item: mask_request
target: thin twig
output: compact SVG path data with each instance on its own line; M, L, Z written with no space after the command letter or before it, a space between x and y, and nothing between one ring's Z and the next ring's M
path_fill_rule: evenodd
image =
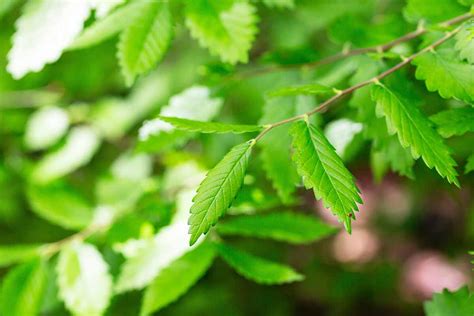
M338 61L344 58L368 53L385 52L398 45L416 38L424 34L428 31L421 23L417 29L398 38L384 44L365 48L358 48L350 50L344 50L337 54L316 61L305 63L285 65L277 65L261 68L247 70L230 77L231 80L239 80L247 78L266 74L279 71L288 71L298 69L312 69ZM474 13L467 13L437 24L440 27L445 28L462 22L474 16Z
M335 95L324 102L314 109L303 114L288 118L287 119L270 124L255 138L255 142L259 140L272 129L285 124L302 119L306 117L325 110L337 101L345 96L350 94L355 91L370 84L376 83L408 64L417 57L433 49L442 44L459 32L461 28L459 27L454 30L449 32L448 32L440 39L407 58L393 67L372 78L340 91Z

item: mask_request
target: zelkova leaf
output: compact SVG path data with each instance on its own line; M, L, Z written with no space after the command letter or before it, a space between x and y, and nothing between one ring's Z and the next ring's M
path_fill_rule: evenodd
M210 171L197 189L197 193L193 199L193 204L190 211L189 226L189 233L191 234L190 245L194 244L201 235L207 233L209 230L226 211L230 206L242 186L251 151L255 141L252 140L233 147L227 155Z
M288 9L294 8L295 5L294 0L263 0L263 3L267 6L273 8L273 7L280 8L290 8Z
M456 40L455 49L459 51L459 55L461 59L467 60L470 64L474 64L474 21L469 21L464 24L461 29L458 33L455 38Z
M447 137L456 136L462 135L468 132L474 132L474 108L470 107L463 108L459 108L447 110L436 114L429 118L438 126L438 131L443 137Z
M456 163L451 156L449 149L443 142L442 138L432 127L430 122L416 106L412 106L402 97L382 84L377 84L372 87L371 95L373 99L377 104L377 114L385 116L388 129L391 134L397 133L400 142L403 147L410 147L412 155L416 160L421 156L426 165L430 168L435 168L442 177L446 178L449 182L459 186L457 178L457 173L455 169Z
M408 0L407 5L404 10L404 15L408 21L413 22L417 22L420 20L425 20L429 22L434 23L440 22L464 13L465 9L455 0L445 0L441 1L437 0Z
M249 215L236 217L218 224L217 229L218 233L224 235L239 235L252 237L267 238L294 244L303 244L310 243L328 236L337 231L335 228L328 225L313 216L289 212L277 212L279 213Z
M108 306L112 293L112 280L108 270L108 266L97 249L93 245L87 244L76 243L63 249L60 253L57 266L59 296L64 302L66 306L74 315L81 316L89 316L102 315Z
M425 80L428 91L437 91L445 99L453 98L470 103L474 102L474 72L474 66L458 59L455 52L451 49L441 49L438 51L432 51L421 55L414 60L413 64L417 67L416 72L416 78L420 80Z
M18 79L30 72L37 72L41 70L45 64L52 63L59 59L64 49L69 46L82 29L85 21L89 15L90 11L89 1L38 0L33 0L26 3L23 14L16 23L16 31L13 37L13 45L8 55L8 64L7 68L14 78Z
M300 274L288 266L270 261L250 254L224 244L216 244L220 257L224 260L241 275L246 278L255 282L268 285L289 283L303 280L304 276Z
M149 315L156 312L176 300L188 291L205 273L211 265L215 257L215 249L211 243L203 243L196 248L174 261L160 273L146 289L144 295L141 308L141 316Z
M474 315L474 295L470 294L468 287L463 287L458 290L454 292L452 292L445 290L441 293L435 293L431 301L424 302L424 310L427 316L445 316L449 315L456 316L470 316Z
M73 42L68 48L69 50L82 49L98 44L114 36L126 28L131 23L137 19L148 5L146 0L139 0L137 1L133 1L119 8L104 18L97 21L83 31Z
M290 96L295 95L308 95L327 96L331 96L335 94L335 90L324 85L316 83L308 84L298 85L280 88L269 92L266 94L270 97Z
M256 132L260 131L265 127L256 125L247 125L231 124L216 122L209 122L199 121L175 117L166 117L162 116L158 117L163 121L168 123L172 125L176 128L182 130L193 132L208 133L231 133L238 134L243 133Z
M185 12L185 22L190 31L192 36L198 40L201 45L208 48L212 54L218 55L222 61L234 64L238 62L247 62L248 58L248 53L257 32L256 22L257 24L256 8L245 0L195 0L193 1L187 1Z
M157 1L147 1L147 6L143 7L140 16L128 26L126 30L121 34L118 46L118 54L119 62L128 85L132 84L136 76L143 74L151 70L161 60L168 49L173 35L173 30L172 17L167 2Z
M465 174L467 174L473 171L474 171L474 154L471 154L468 158L465 168Z
M0 267L8 266L19 262L23 262L28 260L39 255L40 253L41 245L37 244L16 244L14 245L0 245Z
M323 133L314 125L305 120L294 123L290 131L293 138L292 145L294 149L293 159L297 166L298 173L303 177L304 184L308 188L312 188L317 199L321 199L326 207L330 208L335 215L342 221L349 232L351 231L351 220L355 218L354 212L358 210L357 203L362 203L353 175L347 169L333 147L325 137Z
M10 271L4 279L0 299L1 302L0 309L2 315L15 316L38 315L45 289L46 283L46 263L38 259L23 264Z

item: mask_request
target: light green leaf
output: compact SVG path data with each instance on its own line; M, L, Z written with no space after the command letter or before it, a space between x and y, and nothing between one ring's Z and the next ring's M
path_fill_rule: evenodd
M108 266L97 249L93 245L87 244L75 243L60 252L57 267L59 293L59 297L63 300L68 310L78 316L97 316L102 315L108 306L112 293L112 279L108 271Z
M64 145L55 151L50 153L43 157L35 167L32 173L32 178L34 182L43 183L49 182L61 177L75 170L88 163L99 147L100 143L100 139L98 134L93 128L86 126L80 126L72 129L68 136Z
M450 149L444 144L442 139L439 135L432 127L430 122L417 107L412 105L402 97L382 84L377 84L372 87L372 98L377 104L377 111L380 116L385 115L388 129L391 134L397 133L400 142L403 147L410 147L413 158L417 159L421 156L426 165L430 168L435 168L442 177L446 178L449 182L459 186L457 178L457 173L455 169L456 163L450 155Z
M37 0L31 0L26 3L23 13L16 23L16 31L13 37L13 44L12 48L8 54L8 64L7 69L14 78L18 79L30 72L37 72L41 70L45 64L52 63L59 59L64 49L70 45L74 39L82 30L83 24L88 17L90 12L90 6L88 1Z
M157 1L146 1L148 5L142 8L141 15L127 27L127 29L121 34L118 46L118 56L120 65L125 78L128 85L131 85L137 76L148 72L153 69L162 58L168 49L173 35L173 30L172 17L167 2Z
M447 110L436 114L429 118L438 126L438 131L443 137L447 137L456 136L462 135L468 132L474 132L474 108L470 107L463 108L459 108Z
M270 97L292 96L295 95L313 95L326 97L331 96L335 94L335 90L324 85L316 83L306 84L286 87L280 88L269 92L266 94Z
M87 226L92 219L92 205L78 192L72 187L62 182L55 182L48 185L29 185L27 192L28 200L34 212L41 217L51 222L67 229L81 229Z
M202 234L207 233L212 226L216 224L217 220L227 211L242 186L251 151L254 144L254 139L242 144L235 146L226 155L207 175L198 188L197 193L193 200L194 203L191 208L189 221L190 245L194 244Z
M467 60L470 64L474 64L474 21L469 21L464 24L459 32L455 38L456 40L455 49L459 51L459 55L461 59Z
M397 173L402 176L405 176L411 179L414 179L413 166L415 162L409 149L402 147L396 136L393 135L389 137L376 146L375 145L372 147L374 155L378 155L378 159L390 165L391 170ZM381 173L376 178L379 182L381 179Z
M215 257L215 250L212 244L204 243L193 250L187 253L170 264L169 266L162 270L145 291L142 303L141 312L141 316L149 315L156 312L176 300L184 294L201 278L211 265Z
M25 263L11 270L6 276L3 282L1 297L1 315L15 316L38 315L46 284L47 269L46 264L39 259Z
M466 10L455 0L445 0L441 1L437 0L408 0L407 5L404 10L404 15L407 20L414 23L418 22L420 20L425 20L431 23L441 22L450 18L463 14Z
M227 245L223 244L216 244L219 255L238 273L244 277L255 282L268 285L289 283L303 280L304 276L295 271L290 267L285 265L273 262L247 253Z
M438 293L434 294L432 300L424 303L424 309L427 316L472 316L474 313L474 295L472 295L467 287L463 287L453 293L445 289L442 293Z
M279 213L248 215L236 217L226 221L222 222L217 225L217 230L219 234L228 235L239 235L252 237L267 238L294 244L303 244L310 243L328 236L336 232L335 228L328 225L316 218L312 216L289 212L277 212Z
M137 1L133 1L119 8L104 18L96 21L79 35L68 48L70 50L86 48L100 43L114 36L126 28L131 23L136 20L148 5L146 0L141 0Z
M20 0L4 0L0 2L0 18L1 18L11 10L19 3L20 3Z
M28 260L39 255L40 253L40 249L41 245L37 244L17 244L13 245L0 245L0 267L3 267Z
M451 49L439 49L441 50L428 52L416 58L412 63L417 67L416 72L416 78L420 80L425 80L428 91L437 91L445 99L453 98L470 103L474 102L474 72L474 65L470 65L458 59L455 52Z
M245 125L231 124L216 122L206 122L186 119L175 117L170 117L160 116L159 119L172 125L176 128L182 130L193 132L208 133L232 133L236 134L261 131L265 127L256 125Z
M273 8L273 7L280 8L290 8L288 9L294 8L295 5L294 0L263 0L263 3L267 6Z
M186 24L190 31L192 36L200 42L201 46L208 48L212 54L218 55L222 61L234 64L238 62L248 62L248 53L257 32L256 22L257 24L256 8L245 0L195 0L186 2L186 7L185 14Z
M177 212L172 220L171 224L161 229L156 235L151 238L140 239L136 240L132 239L123 244L115 246L115 250L120 252L125 256L126 260L121 269L115 288L117 292L123 292L135 289L140 289L146 286L174 261L193 249L189 245L186 232L188 228L187 221L189 210L192 204L192 198L195 193L195 189L188 189L179 193L176 198L177 200L176 204Z
M351 220L355 218L354 212L358 210L357 203L362 203L353 175L347 169L333 147L318 128L306 120L294 123L290 131L293 138L292 145L294 149L293 159L297 166L298 173L303 177L304 184L308 188L312 188L317 199L322 199L325 207L330 208L335 215L342 221L349 232L351 231Z
M45 107L33 113L29 118L27 124L24 138L25 144L29 149L36 150L40 150L45 149L57 143L64 135L66 133L69 126L69 118L66 111L58 107Z
M468 158L468 159L467 163L465 167L465 174L469 173L473 171L474 171L474 154L471 154Z
M187 89L181 93L171 98L168 105L163 107L160 112L160 116L173 117L201 121L207 121L213 119L219 112L224 100L220 98L212 97L211 92L208 87L200 86L194 86ZM192 137L192 134L175 129L172 125L158 118L149 121L145 121L139 131L139 149L150 151L162 150L185 142Z

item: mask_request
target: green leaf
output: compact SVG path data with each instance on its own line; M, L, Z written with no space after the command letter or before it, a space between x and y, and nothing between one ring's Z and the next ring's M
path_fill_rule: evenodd
M46 263L39 259L25 263L11 270L6 276L3 282L1 297L1 314L11 316L39 315L39 311L45 290L47 271Z
M17 244L13 245L0 245L0 267L3 267L28 260L39 255L40 253L40 249L41 245L37 244Z
M76 36L81 32L84 22L88 18L90 11L90 7L88 1L62 1L38 0L27 1L23 13L16 23L16 31L13 37L13 45L8 55L8 63L7 70L15 79L19 79L30 72L39 72L46 64L54 62L59 59L64 49L69 46Z
M156 312L176 300L187 292L205 273L211 265L215 257L215 250L212 244L204 243L176 260L163 270L161 272L146 289L144 295L141 308L141 315L145 316Z
M171 13L167 2L157 1L147 1L148 6L144 7L140 16L128 26L126 30L121 34L118 46L118 56L122 71L128 85L131 85L137 76L146 73L155 67L157 63L161 60L168 49L173 35L173 25Z
M190 31L192 36L197 39L202 46L208 48L212 54L218 55L222 61L234 64L238 62L248 62L248 53L257 32L256 22L257 24L256 8L245 0L195 0L186 2L185 16L186 24Z
M190 243L192 245L196 242L201 235L207 233L212 226L216 224L217 220L224 214L231 205L242 185L247 167L251 151L255 141L252 140L233 147L219 163L210 171L197 189L197 193L193 199L193 204L190 210L189 226L189 233L191 234Z
M382 84L377 84L372 87L372 98L377 104L377 111L380 116L385 115L388 129L391 134L397 133L400 142L403 147L410 147L413 158L417 159L421 156L426 165L430 168L435 168L442 177L446 178L449 182L459 186L457 178L457 173L455 169L456 163L451 157L449 148L444 144L442 139L439 135L432 127L430 122L416 106L410 105L409 101L388 88Z
M268 285L289 283L303 280L304 276L293 270L291 267L263 259L224 244L216 244L219 255L238 273L244 277L255 282Z
M474 64L474 21L469 21L464 24L459 32L455 38L456 40L455 49L459 51L459 55L461 59L467 60L470 64Z
M126 28L140 16L148 5L146 0L141 0L137 1L133 1L115 10L110 14L103 18L96 21L79 35L68 48L69 50L82 49L98 44L114 36Z
M0 2L0 19L9 12L17 5L20 3L20 0L4 0Z
M472 316L474 313L474 295L472 295L467 287L463 287L455 292L451 292L445 289L442 293L438 293L434 294L432 300L424 303L424 309L427 316Z
M466 10L455 0L445 0L441 1L437 0L408 0L407 5L404 10L404 15L407 20L414 23L418 22L420 20L425 20L431 23L441 22L450 18L463 14Z
M378 155L378 159L380 159L386 163L390 165L391 170L397 173L402 176L405 176L411 179L414 179L413 166L415 162L409 149L402 147L396 136L390 136L385 140L381 142L376 147L375 143L372 148L374 155ZM376 179L381 180L380 174Z
M275 7L278 8L290 8L288 9L294 8L295 5L294 0L263 0L263 3L267 6L271 8Z
M39 183L47 183L64 176L69 173L87 164L98 149L100 144L100 139L96 130L88 126L79 126L72 129L67 138L64 145L56 150L44 156L33 169L31 177L34 182Z
M474 102L474 76L472 75L474 71L474 65L470 65L458 59L455 53L452 49L439 49L441 50L428 52L417 57L413 62L416 67L416 78L420 80L425 80L428 91L437 91L443 98L448 99L453 98L470 103Z
M51 222L67 229L81 229L87 226L92 220L93 209L91 204L78 192L72 187L62 182L55 182L51 184L42 186L38 185L29 185L27 192L28 199L34 212L41 217Z
M438 126L438 131L443 137L447 137L456 136L462 135L468 132L474 132L474 108L470 107L463 108L459 108L447 110L436 114L429 118Z
M295 95L314 95L327 97L335 94L335 90L324 85L316 83L306 84L286 87L280 88L269 92L266 94L270 97L292 96Z
M112 293L112 279L108 271L108 266L95 246L89 244L75 243L70 246L65 248L60 252L57 266L59 297L63 300L68 310L74 314L79 316L94 315L102 315L108 306Z
M290 131L293 138L292 145L294 149L293 159L297 166L298 173L303 177L304 184L308 189L312 188L317 199L322 199L326 208L330 208L335 215L342 221L349 232L351 231L351 220L355 218L354 211L358 211L357 203L362 203L353 175L347 169L333 147L318 128L306 120L294 123Z
M231 133L238 134L243 133L256 132L260 131L265 127L256 125L245 125L231 124L216 122L206 122L186 119L175 117L170 117L160 116L159 119L172 125L176 128L182 130L193 132L208 133Z
M474 154L471 154L468 158L467 165L466 163L465 170L465 174L467 174L473 171L474 171Z
M250 216L241 216L222 222L217 225L217 230L219 234L228 235L239 235L252 237L267 238L294 244L303 244L310 243L328 236L337 231L334 227L329 226L315 217L291 212L277 212L279 213L248 215Z

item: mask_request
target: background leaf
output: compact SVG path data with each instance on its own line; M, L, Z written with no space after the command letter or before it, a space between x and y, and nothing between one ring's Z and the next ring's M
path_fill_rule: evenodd
M440 112L430 117L430 118L438 127L438 131L443 137L447 137L456 136L462 135L468 132L474 132L474 108L470 107L463 108L452 109Z
M468 316L474 314L474 296L470 294L467 287L463 287L456 291L452 292L445 290L441 293L434 294L432 300L424 303L424 309L427 316L443 316L447 315Z
M206 122L186 119L175 117L167 117L161 116L160 119L165 122L169 123L178 129L194 132L207 133L232 133L236 134L252 132L257 132L262 130L264 126L252 125L245 125L231 124L216 122Z

